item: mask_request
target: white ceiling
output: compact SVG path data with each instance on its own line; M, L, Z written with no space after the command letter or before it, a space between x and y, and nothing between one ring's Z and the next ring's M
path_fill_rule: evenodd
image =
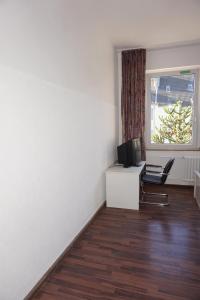
M1 18L5 23L10 22L5 14L3 8L10 5L10 12L12 19L12 23L16 21L16 25L20 24L24 18L35 14L43 19L44 26L48 27L50 22L55 28L59 27L62 32L68 37L70 33L75 36L80 34L81 36L92 35L96 38L100 37L110 41L116 47L153 47L194 42L200 42L200 0L44 0L40 1L8 0L0 0L0 12ZM37 20L35 20L35 26L37 26ZM22 11L21 7L25 8Z
M99 33L107 35L112 42L114 46L119 47L141 46L150 47L174 44L181 44L187 42L195 42L200 40L200 0L99 0L76 0L67 2L71 2L71 9L79 7L77 12L82 19L83 23L83 26L91 22L92 26L98 27Z
M83 77L87 80L85 74L85 69L90 73L99 71L95 63L97 58L101 60L104 56L109 57L111 50L111 45L117 48L141 47L154 48L183 44L200 43L200 0L44 0L40 1L32 0L28 1L22 0L0 0L0 64L32 73L47 80L75 88L77 76ZM65 70L73 70L74 78L71 73Z

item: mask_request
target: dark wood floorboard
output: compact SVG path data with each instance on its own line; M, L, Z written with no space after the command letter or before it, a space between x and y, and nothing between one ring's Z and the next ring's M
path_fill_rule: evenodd
M70 251L56 267L32 298L32 300L129 300L200 300L200 212L193 198L193 192L191 188L165 186L161 191L169 193L169 199L172 204L168 207L143 206L139 212L128 210L109 208L103 208L92 223L80 237Z

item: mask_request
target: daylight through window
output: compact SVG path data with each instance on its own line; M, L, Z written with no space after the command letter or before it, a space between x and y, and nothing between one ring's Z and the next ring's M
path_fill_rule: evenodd
M173 146L177 145L182 146L180 145L194 146L196 142L195 135L195 111L197 75L196 72L188 71L181 71L177 72L169 73L164 72L160 74L151 74L148 76L147 87L147 103L148 109L147 113L148 115L147 122L149 130L148 135L148 143L153 146L159 145L163 147L166 145Z

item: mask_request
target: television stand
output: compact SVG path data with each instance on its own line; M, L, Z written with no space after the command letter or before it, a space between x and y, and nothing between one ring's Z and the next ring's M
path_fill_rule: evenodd
M133 167L125 168L122 166L114 165L106 171L106 199L107 207L121 208L139 210L140 186L140 177L146 162L142 162L140 167Z

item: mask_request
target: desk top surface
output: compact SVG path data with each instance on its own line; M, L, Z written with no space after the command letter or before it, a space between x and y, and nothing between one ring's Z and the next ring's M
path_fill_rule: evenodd
M125 168L122 166L116 165L112 165L112 166L108 168L106 172L113 172L128 173L138 173L140 174L142 170L143 169L146 162L144 161L142 161L140 166L138 167L134 166L126 168Z

